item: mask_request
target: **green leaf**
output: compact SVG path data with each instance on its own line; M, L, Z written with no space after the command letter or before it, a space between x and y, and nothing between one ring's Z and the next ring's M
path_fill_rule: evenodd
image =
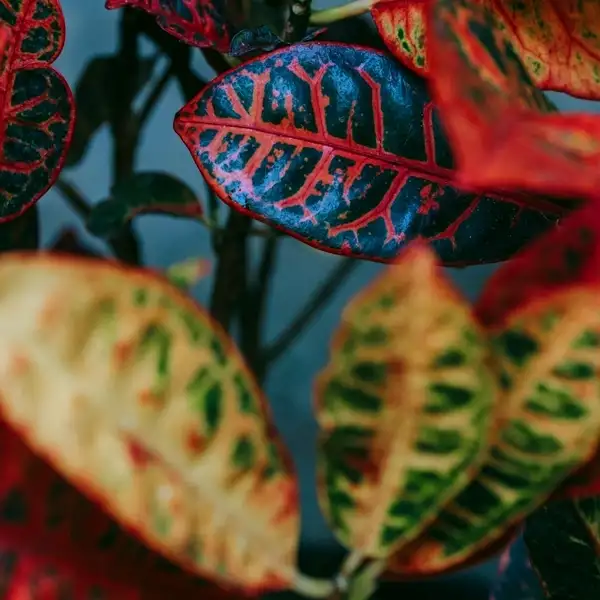
M591 600L599 596L600 584L600 496L584 500L549 503L533 514L526 522L525 539L531 561L542 583L547 600Z
M0 257L0 407L3 416L33 448L81 490L103 505L104 509L154 549L189 571L253 591L291 587L295 583L299 517L297 485L287 453L280 447L260 390L231 341L204 311L162 277L152 272L128 268L116 262L46 254L8 254Z
M184 182L169 174L160 172L139 172L113 187L110 198L95 205L87 222L87 227L90 232L98 237L109 238L118 233L122 227L137 215L155 213L183 217L198 218L202 216L202 207L194 191Z
M212 264L207 259L197 258L192 258L172 265L166 271L166 275L172 284L184 290L192 288L199 280L204 278L209 272Z
M404 253L399 264L389 269L344 310L341 326L334 338L329 365L319 377L317 388L317 417L321 430L318 452L320 504L335 534L343 544L367 556L385 557L423 531L444 505L469 482L473 470L484 458L494 399L494 379L487 366L489 358L485 337L472 317L468 303L455 292L438 269L433 251L417 243Z
M75 101L77 108L77 117L74 131L65 166L72 167L80 163L83 159L91 141L100 128L104 125L109 123L115 111L115 91L124 83L116 80L116 57L112 55L105 55L92 58L86 65L82 74L75 88ZM139 61L135 79L135 94L136 96L151 79L156 62L155 58L144 58ZM126 83L131 86L131 80Z
M494 442L488 450L486 461L473 481L443 509L436 520L419 539L402 550L403 572L413 575L428 575L444 571L463 561L497 539L547 500L569 475L591 458L597 446L600 433L600 404L599 400L600 348L580 345L580 340L587 331L597 331L600 327L597 286L575 288L547 296L517 309L499 328L490 330L499 382L504 391L498 401L499 413Z
M0 223L0 252L5 252L23 250L37 250L39 246L40 227L39 226L39 210L36 204L34 205L24 213L15 219L11 221Z

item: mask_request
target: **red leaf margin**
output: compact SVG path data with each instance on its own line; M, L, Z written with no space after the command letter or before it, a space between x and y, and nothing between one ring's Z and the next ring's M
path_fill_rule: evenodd
M175 8L171 9L165 7L164 0L106 0L105 6L107 10L111 10L130 7L142 10L156 17L158 25L166 32L183 42L198 47L213 48L221 52L228 52L234 29L226 20L225 15L221 15L218 8L212 7L214 0L181 0L190 14L195 15L193 24L177 15ZM218 25L216 16L220 17L221 21ZM209 13L214 10L213 16ZM194 1L196 6L191 6Z
M73 92L63 75L51 66L61 54L64 48L66 26L60 0L45 0L50 6L54 8L60 34L54 53L44 61L23 62L18 69L23 70L35 68L41 68L51 72L62 85L70 108L68 129L65 137L62 152L44 187L36 192L33 197L15 212L9 215L0 216L0 223L12 221L22 215L41 199L55 183L67 159L68 152L74 132L76 115L76 107ZM14 69L7 59L0 70L0 81L4 79L0 96L0 138L5 136L6 116L5 104L7 96L7 91L12 92L14 80ZM4 21L0 21L0 58L3 59L7 46L14 36L12 28ZM23 0L20 8L8 10L20 11L21 14L32 14L40 0ZM12 80L8 84L5 79L7 72ZM27 31L27 27L21 26L20 33ZM12 59L18 53L11 53Z
M59 597L65 600L88 600L95 591L119 600L160 600L172 593L184 598L199 597L208 600L230 600L241 597L242 593L234 595L181 571L142 545L120 528L100 509L71 486L47 464L32 452L16 432L4 422L0 422L0 448L3 458L0 482L0 594L4 600L46 600ZM102 547L102 539L110 539L109 547Z
M579 114L548 114L540 111L541 93L535 88L506 37L493 27L493 22L485 7L475 5L467 0L431 0L427 13L427 25L429 33L430 86L433 97L439 106L443 122L457 160L459 184L477 189L502 189L582 199L600 199L600 119L597 115Z

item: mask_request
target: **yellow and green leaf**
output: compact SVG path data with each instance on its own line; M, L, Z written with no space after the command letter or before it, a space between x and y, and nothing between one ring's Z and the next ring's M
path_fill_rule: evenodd
M518 2L507 0L470 0L471 5L484 7L489 10L495 28L504 34L523 64L531 80L538 88L565 92L575 96L591 99L600 99L600 17L597 0L584 0L566 5L563 0L529 0ZM429 76L427 3L420 0L381 0L373 5L372 14L379 31L391 52L406 66L425 77Z
M436 263L435 255L428 247L417 244L407 249L399 263L388 270L344 310L341 326L334 339L329 365L319 377L317 387L317 417L321 430L319 445L319 501L333 530L343 544L368 556L386 557L398 546L420 533L448 500L465 486L476 471L486 447L494 398L493 378L487 366L488 350L483 334L471 315L470 307L445 280Z
M21 432L30 446L153 548L189 570L247 590L287 588L294 578L299 524L296 479L272 429L260 391L231 342L203 310L163 278L141 270L127 269L111 262L47 255L12 254L0 259L0 410L9 423Z
M499 382L503 392L499 400L501 411L496 437L488 452L485 463L475 479L445 507L436 520L419 539L408 545L394 561L395 569L405 572L427 574L444 571L463 561L499 538L517 522L522 520L545 501L570 473L586 462L595 451L600 433L600 349L595 341L600 328L599 288L581 286L532 301L515 312L500 329L491 331Z

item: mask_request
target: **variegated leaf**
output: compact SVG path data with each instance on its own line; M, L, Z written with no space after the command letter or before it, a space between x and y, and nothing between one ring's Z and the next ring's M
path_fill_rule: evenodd
M438 269L433 251L419 244L408 248L400 261L346 308L340 329L335 336L329 365L319 378L317 393L317 416L322 431L319 445L320 503L336 535L343 544L369 556L386 557L398 545L416 536L432 520L443 505L464 486L476 472L486 446L494 395L493 378L487 367L487 346L466 302L454 291Z
M600 326L600 288L580 286L534 300L516 311L502 326L491 332L502 395L499 400L501 411L496 437L483 467L477 477L440 514L436 520L420 538L402 551L403 570L412 573L431 573L445 570L502 536L504 532L544 502L568 475L590 458L596 447L600 430L600 348L597 343Z
M200 258L191 258L186 260L176 263L167 268L166 275L170 282L177 287L186 290L192 287L202 279L210 272L211 264L209 260Z
M118 521L135 530L148 545L188 569L249 590L288 587L294 578L298 532L297 485L284 452L280 449L257 386L231 342L199 307L160 276L103 261L46 255L8 254L0 262L0 406L3 416L23 434L29 444L86 493L100 502Z

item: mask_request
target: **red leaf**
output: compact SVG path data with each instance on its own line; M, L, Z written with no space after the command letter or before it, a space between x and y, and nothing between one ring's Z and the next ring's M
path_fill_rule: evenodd
M547 229L564 209L552 202L516 194L508 196L495 193L477 194L456 185L452 156L437 113L427 95L424 83L382 52L338 44L308 43L282 49L248 62L212 81L200 94L177 114L175 127L205 177L220 198L239 211L274 226L321 250L377 261L392 262L407 243L420 236L429 240L445 264L459 265L500 261L509 257L531 238Z
M527 303L541 301L549 294L574 285L600 284L600 210L593 204L574 213L551 232L544 235L534 242L509 262L503 265L492 275L475 307L475 313L485 326L499 328L512 313Z
M600 62L599 45L600 21L597 17L597 4L595 0L586 0L576 3L559 0L541 0L518 2L507 0L471 0L471 4L484 6L490 9L496 28L502 28L536 86L542 89L559 91L583 98L600 98ZM427 26L427 4L422 0L379 0L371 10L373 18L382 37L391 51L405 65L423 76L429 76L429 30Z
M0 596L5 600L49 600L57 597L63 600L87 600L92 597L106 597L117 600L161 600L167 597L194 598L205 600L232 600L242 594L231 594L179 570L128 535L97 507L90 502L32 452L6 424L0 422L0 452L2 456L2 475L0 479Z
M234 32L232 25L227 22L226 13L226 0L106 0L106 9L116 9L129 6L141 9L155 16L159 26L168 33L188 44L199 47L213 47L224 52L228 51L231 38Z
M71 91L62 76L49 66L60 55L64 41L64 20L58 0L22 0L3 4L0 13L0 55L2 62L0 83L0 222L14 219L35 203L55 181L65 161L74 126L75 110Z
M457 157L461 184L480 189L501 188L580 198L595 198L599 196L600 182L600 120L598 116L584 114L552 115L553 108L541 91L537 90L505 33L494 27L494 19L489 11L466 0L435 0L430 3L428 27L429 33L430 84L441 111L445 128Z

